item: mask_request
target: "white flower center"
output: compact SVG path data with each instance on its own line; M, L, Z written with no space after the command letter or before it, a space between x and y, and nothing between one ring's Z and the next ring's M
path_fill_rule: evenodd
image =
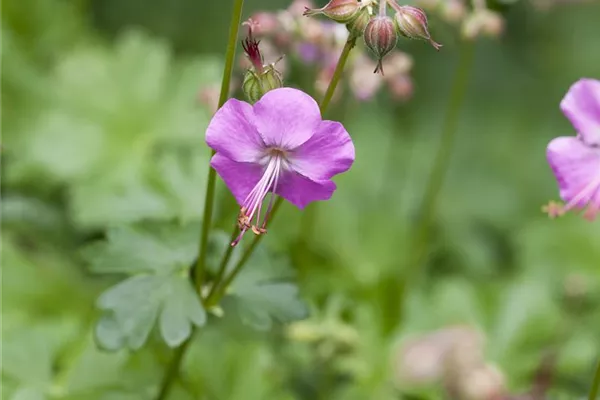
M257 162L264 167L263 175L248 195L242 204L238 219L238 225L241 231L237 238L230 244L233 246L237 245L247 230L251 230L258 235L266 233L266 224L274 202L275 192L280 178L283 172L289 169L289 163L286 158L287 154L284 150L277 148L269 148ZM270 191L272 194L267 209L261 223L261 214L263 201Z

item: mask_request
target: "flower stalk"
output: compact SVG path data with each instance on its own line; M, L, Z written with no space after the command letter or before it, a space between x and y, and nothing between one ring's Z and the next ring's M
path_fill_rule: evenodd
M195 286L199 296L202 289L206 267L205 263L208 240L208 235L210 230L214 205L214 199L216 179L216 171L209 166L205 198L203 218L200 239L198 258L195 265L192 269L192 275ZM228 42L226 51L225 62L218 105L220 109L226 101L228 97L229 90L235 57L239 27L241 23L241 19L244 0L234 0L233 9L231 17ZM168 396L173 385L179 373L183 358L193 338L193 331L188 338L175 352L171 360L163 377L156 400L165 400ZM214 156L215 152L213 149L210 156Z
M437 201L442 188L451 157L459 119L466 95L470 72L473 63L474 49L472 44L463 42L461 50L459 63L453 81L447 111L443 124L441 140L434 160L434 164L427 184L420 212L420 219L415 230L415 245L409 265L411 269L416 269L423 259L427 248L429 229L436 211Z
M201 293L206 267L205 263L208 240L208 236L211 225L214 206L214 200L216 180L216 171L209 166L205 198L203 218L200 239L198 259L193 270L194 281L198 293ZM234 2L230 25L228 42L225 59L225 63L218 105L218 108L222 107L228 97L231 78L235 57L239 27L241 23L241 19L244 0L234 0ZM214 149L211 153L211 158L215 153Z
M460 114L463 107L474 57L474 44L467 42L462 42L458 65L453 80L446 112L443 123L441 139L431 172L427 182L418 221L414 229L412 250L409 255L406 274L394 288L395 293L400 293L400 299L395 295L395 301L397 305L396 314L390 319L390 325L386 327L387 332L391 332L397 323L402 320L402 313L410 284L416 279L427 252L429 233L431 224L436 212L438 197L443 186L447 170L450 162L458 125Z

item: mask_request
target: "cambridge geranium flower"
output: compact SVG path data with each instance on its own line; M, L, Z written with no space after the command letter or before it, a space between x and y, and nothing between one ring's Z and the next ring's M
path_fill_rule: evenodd
M269 90L254 106L232 98L215 114L206 131L206 142L216 152L210 163L233 194L241 207L238 222L241 233L231 245L236 245L246 231L251 230L256 234L265 233L267 220L272 207L275 194L282 197L301 209L311 202L330 199L337 186L331 179L334 175L347 171L354 161L355 151L351 138L341 123L322 119L318 105L310 96L299 90L288 88ZM268 193L272 193L266 212L262 215L263 201Z
M572 85L561 103L561 109L579 134L575 137L559 137L550 142L547 149L547 158L559 184L561 198L567 203L563 205L552 202L545 209L551 217L561 215L572 209L585 209L584 216L591 221L600 212L600 81L592 79L581 79Z

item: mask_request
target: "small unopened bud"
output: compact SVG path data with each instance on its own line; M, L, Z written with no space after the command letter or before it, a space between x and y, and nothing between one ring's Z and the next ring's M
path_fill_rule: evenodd
M371 19L371 15L367 7L364 7L359 10L354 19L349 22L346 26L351 35L355 37L359 37L363 35L366 27Z
M399 34L411 39L419 39L427 41L438 51L443 45L437 43L432 39L428 29L428 23L426 14L422 9L410 6L400 6L396 8L395 20L396 28Z
M348 23L356 16L359 11L360 7L358 0L332 0L325 6L318 9L314 9L306 8L303 14L305 16L312 16L322 14L334 21L342 23Z
M383 67L382 63L383 57L395 48L397 41L397 35L392 18L380 15L373 18L367 25L364 32L364 40L367 47L375 54L378 59L378 63L374 73L381 72L383 76Z
M243 24L248 26L248 36L242 43L245 53L251 64L250 68L246 72L242 86L243 91L249 101L253 103L259 100L266 92L283 86L281 73L275 69L275 63L268 65L263 64L264 60L259 48L259 41L255 40L253 36L253 29L257 23L251 19Z
M279 72L276 70L274 65L264 67L261 73L256 72L253 70L249 70L246 72L242 86L243 91L250 103L254 103L260 99L263 95L269 91L283 86L282 78Z

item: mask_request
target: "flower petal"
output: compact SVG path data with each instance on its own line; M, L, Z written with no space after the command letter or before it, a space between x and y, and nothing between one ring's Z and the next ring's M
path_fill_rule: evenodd
M292 168L301 174L313 180L325 180L329 179L335 175L348 170L351 166L355 158L355 151L353 143L348 133L341 123L332 121L322 121L315 133L311 138L291 153L289 157Z
M591 201L596 203L600 203L600 149L588 146L580 140L574 137L559 137L550 142L547 149L547 159L557 179L560 190L560 195L563 200L568 203L575 200L574 206L579 207L584 207Z
M213 117L206 131L206 141L209 147L232 160L240 162L253 162L260 159L264 145L261 136L260 136L254 123L255 118L253 110L250 104L234 99L229 99L217 112Z
M223 180L236 199L241 206L247 196L261 179L263 173L263 169L260 165L252 163L237 162L230 159L219 153L218 153L211 158L211 166L216 170L218 174Z
M311 202L321 200L328 200L332 195L336 188L335 183L329 180L314 181L300 174L293 171L288 171L283 176L276 189L276 193L297 207L302 209Z
M560 106L562 111L572 124L581 136L584 142L590 145L600 145L600 81L592 79L584 79L578 81L570 87L568 92L561 102Z
M305 142L313 135L321 120L320 110L314 99L300 90L289 88L280 88L267 92L254 106L255 124L266 145L278 147L282 149L289 150L296 148Z

